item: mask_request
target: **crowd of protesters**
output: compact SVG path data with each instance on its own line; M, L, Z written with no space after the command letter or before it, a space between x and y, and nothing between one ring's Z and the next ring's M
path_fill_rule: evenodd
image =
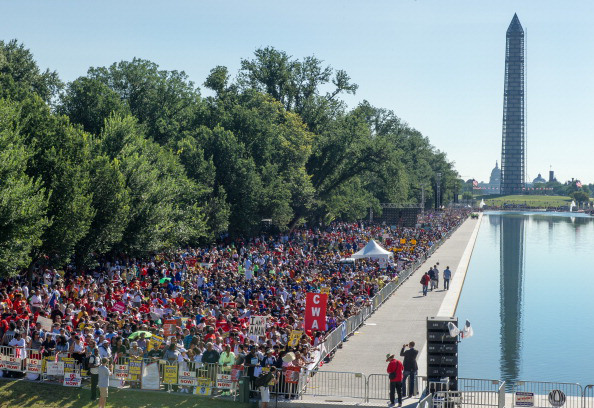
M397 226L337 222L322 228L304 228L275 236L262 235L248 239L238 239L200 248L188 248L143 259L123 257L116 259L99 259L97 267L78 271L73 265L59 271L43 265L18 277L0 281L0 337L2 345L38 350L45 355L67 351L82 366L92 354L112 360L116 355L218 364L227 372L232 365L244 365L250 376L256 376L263 366L285 368L289 365L304 367L311 363L312 353L323 341L325 335L369 303L371 298L388 282L398 278L398 273L410 263L423 258L434 244L469 215L465 209L430 212L419 216L417 228L401 228ZM329 292L326 327L321 331L304 333L295 347L287 346L292 331L303 327L306 292ZM374 261L362 260L353 265L343 260L361 248L373 237L394 253L394 261L383 267ZM249 335L249 316L268 315L265 336ZM51 318L52 329L44 329L37 317ZM152 344L150 337L163 338L162 342ZM292 360L283 358L289 351L294 353ZM173 320L177 323L171 327L164 327Z

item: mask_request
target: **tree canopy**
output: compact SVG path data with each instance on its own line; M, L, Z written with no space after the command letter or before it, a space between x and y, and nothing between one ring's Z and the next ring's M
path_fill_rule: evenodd
M358 87L344 70L335 69L313 56L298 59L272 47L257 49L252 58L243 59L235 77L226 67L216 66L203 82L210 95L205 97L183 71L165 71L153 62L136 58L103 67L91 67L86 74L63 86L56 72L40 70L30 51L15 41L0 44L0 205L0 273L9 275L36 264L88 266L100 257L118 253L143 255L181 246L209 242L227 236L234 237L258 233L265 218L280 232L303 222L322 223L337 219L356 220L366 217L370 207L380 212L380 202L419 203L423 187L428 207L433 202L436 173L441 173L443 202L449 201L458 179L456 171L444 152L436 150L424 136L390 111L364 101L350 109L340 97L357 92Z

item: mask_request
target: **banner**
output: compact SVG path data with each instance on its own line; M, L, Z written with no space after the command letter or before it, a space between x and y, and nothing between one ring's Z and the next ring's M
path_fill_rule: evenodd
M69 373L64 376L63 382L63 386L72 387L80 387L81 385L82 379L79 374L73 373Z
M251 316L249 322L249 335L261 336L265 336L266 330L266 326L267 316Z
M129 366L125 364L116 364L114 368L114 375L116 379L125 380L128 378L128 374Z
M141 385L141 389L148 390L160 390L159 373L159 363L151 363L146 365L145 365L143 369Z
M303 334L303 331L299 330L292 330L290 334L288 345L290 347L297 347Z
M180 366L179 375L179 385L188 386L196 386L198 385L198 381L196 377L196 373L194 371L190 371L182 370Z
M327 294L307 293L306 296L306 306L304 328L306 330L314 331L325 330L326 326L326 320Z
M163 384L176 384L177 382L177 375L178 369L177 364L166 364L165 366L164 364L163 379Z

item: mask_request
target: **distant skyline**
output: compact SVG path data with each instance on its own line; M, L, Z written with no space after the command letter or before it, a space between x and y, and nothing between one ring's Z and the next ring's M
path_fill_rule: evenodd
M274 1L128 1L0 1L4 17L0 30L0 39L7 41L15 38L31 50L41 68L55 70L65 82L84 75L90 66L103 66L137 57L154 61L163 69L185 71L203 93L207 94L202 84L213 67L225 64L234 76L242 58L250 58L258 47L272 46L298 58L314 55L335 68L344 69L359 86L358 94L344 98L351 108L365 99L375 106L392 110L403 120L426 135L435 147L446 152L463 178L487 181L496 161L501 161L501 148L506 28L516 12L526 32L527 144L527 179L531 182L540 172L547 180L550 165L560 182L576 177L585 183L594 183L594 105L592 101L594 93L594 4L587 1L560 2L531 0L490 2L419 0L359 2L348 0L315 2L308 0L293 3Z

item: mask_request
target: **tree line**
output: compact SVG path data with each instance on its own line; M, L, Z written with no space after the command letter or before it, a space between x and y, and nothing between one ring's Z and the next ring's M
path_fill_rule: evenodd
M258 232L263 219L269 219L276 230L287 230L305 222L318 224L338 219L353 220L364 218L371 206L378 213L382 202L419 203L423 187L428 207L434 200L435 173L441 173L443 201L449 200L458 178L452 163L421 134L389 110L372 106L367 100L350 109L340 97L357 92L357 87L345 71L332 68L314 56L298 59L271 47L256 50L251 58L241 60L241 68L234 76L223 66L214 67L202 85L209 90L205 97L183 71L165 71L153 62L136 58L106 67L91 67L85 75L65 84L54 71L40 69L29 49L14 40L0 44L0 273L7 276L41 262L58 267L71 263L79 267L91 265L100 257L112 254L139 256L182 246L203 244L224 236L247 236Z

